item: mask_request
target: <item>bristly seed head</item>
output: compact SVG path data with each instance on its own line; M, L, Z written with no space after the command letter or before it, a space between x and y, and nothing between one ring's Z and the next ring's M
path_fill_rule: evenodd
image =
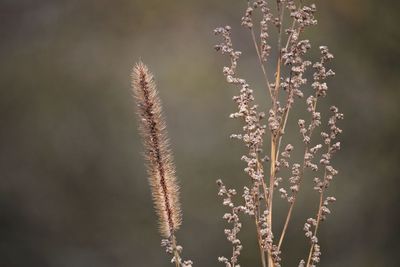
M145 154L147 162L147 170L155 208L159 218L160 233L163 237L167 238L171 237L181 224L181 212L179 200L179 189L176 179L172 155L170 151L165 122L162 116L162 109L153 76L146 66L141 61L133 68L132 75L132 88L134 97L137 103L137 111L139 118L139 126L145 147Z

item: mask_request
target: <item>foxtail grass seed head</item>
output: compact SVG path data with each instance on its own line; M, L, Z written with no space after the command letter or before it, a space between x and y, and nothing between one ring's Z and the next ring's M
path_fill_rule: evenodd
M161 235L165 238L172 236L176 230L178 230L181 224L181 211L179 199L179 188L175 174L175 169L171 152L169 146L165 122L162 115L162 108L152 73L149 70L141 61L133 68L132 75L132 84L133 94L137 104L137 113L139 117L139 127L143 140L145 148L145 156L147 163L147 168L154 204L159 220L159 227Z

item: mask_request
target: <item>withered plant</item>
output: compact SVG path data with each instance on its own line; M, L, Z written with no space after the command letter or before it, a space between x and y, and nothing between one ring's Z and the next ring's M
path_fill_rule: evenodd
M233 228L224 230L228 240L232 243L233 253L229 258L220 257L219 261L230 267L239 266L238 258L243 247L237 235L242 229L240 214L246 214L254 219L262 266L280 267L281 257L288 257L281 250L301 186L303 182L305 169L309 167L313 172L314 189L319 195L319 204L315 215L307 220L304 225L305 236L310 240L309 253L299 262L299 267L314 267L320 260L321 251L317 236L320 224L330 212L328 206L337 199L331 196L326 196L328 187L334 176L338 173L331 164L334 153L340 149L340 143L335 140L342 130L336 126L337 121L344 118L336 106L330 106L331 115L327 124L327 130L318 130L321 126L321 114L316 104L327 95L328 88L326 80L336 74L325 66L333 57L326 46L319 46L320 59L314 63L306 57L311 47L311 42L301 36L308 27L318 24L314 16L317 7L313 4L308 6L293 0L281 0L271 1L247 1L247 8L240 24L249 31L249 37L254 46L269 99L267 112L262 111L256 103L252 87L238 73L238 61L242 53L234 48L231 36L232 30L230 26L220 27L214 30L215 34L222 37L222 43L216 45L215 49L228 57L231 63L223 68L223 73L228 83L237 87L240 93L232 98L239 108L229 116L242 121L243 126L240 132L230 136L243 142L248 152L240 158L246 165L244 171L250 178L250 184L242 190L243 203L237 204L232 197L238 193L235 189L227 189L221 180L216 181L219 187L219 195L223 197L223 204L231 209L223 217ZM291 158L291 153L294 148L290 141L284 138L288 119L295 102L305 98L309 118L298 120L299 135L305 145L297 149L304 149L303 157L298 160ZM285 222L278 234L272 232L273 218L273 205L276 200L276 193L289 204ZM285 178L282 172L285 168L291 170L291 175ZM276 31L277 40L270 39L271 31ZM312 81L307 81L306 72L312 72ZM259 12L261 19L257 21L253 16L255 12ZM305 97L307 87L312 88L312 94ZM269 67L274 70L273 78L269 77ZM284 185L283 180L288 180L288 189ZM276 57L270 52L275 47ZM315 133L319 132L319 140Z

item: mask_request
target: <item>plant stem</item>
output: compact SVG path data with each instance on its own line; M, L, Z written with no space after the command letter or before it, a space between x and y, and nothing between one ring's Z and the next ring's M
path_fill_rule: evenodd
M291 202L286 219L285 218L285 223L281 233L278 245L278 251L279 251L282 245L285 235L286 234L288 225L291 218L292 212L293 211L296 200L297 199L295 195L294 196L293 202ZM305 167L305 160L303 160L303 164L302 169L301 176L303 176ZM305 156L308 151L308 145L305 150L304 157L302 158L305 158ZM300 187L300 184L299 185Z
M266 262L265 256L265 252L262 245L262 236L259 221L259 212L260 204L258 196L256 201L256 199L255 198L255 203L257 203L257 207L255 215L255 220L257 233L258 241L260 252L262 267L267 267ZM260 173L264 173L262 164L260 162L258 153L256 157L257 161L257 172ZM263 178L262 179L262 184L265 201L267 198L267 194L265 182ZM255 152L257 153L257 148Z
M257 235L258 243L260 251L261 260L262 264L262 267L267 267L266 263L265 254L264 250L262 246L262 240L260 228L259 226L258 213L256 213L255 216L255 220Z
M293 202L291 202L286 219L285 218L285 223L282 231L281 234L278 245L278 251L279 251L282 245L287 229L294 207L296 200L296 195L294 195L294 197ZM300 176L300 180L304 174L305 166L305 156L308 152L309 149L308 146L306 146L303 158L303 164ZM299 186L300 188L300 184L299 182Z
M324 195L324 191L322 187L321 189L319 203L318 211L317 216L317 220L316 225L314 231L314 236L316 236L318 231L318 230L322 215L321 209L323 204ZM312 242L310 249L306 267L308 267L310 263L315 244L313 243ZM327 174L327 170L325 166L324 175L323 184L325 184ZM328 151L331 149L330 144L328 147Z
M175 263L176 267L180 267L181 266L180 263L180 256L178 251L177 248L175 235L172 235L172 244L174 253Z
M295 197L293 201L290 205L288 212L283 229L281 233L281 234L278 245L278 251L279 251L282 245L285 235L286 234L288 225L291 218L291 215L294 208L295 203L297 198ZM309 146L307 145L306 145L304 154L303 159L303 164L300 176L300 178L301 180L304 175L305 167L305 157L309 150ZM316 111L317 101L317 97L313 105L313 110L314 112ZM310 138L313 132L312 129L310 133ZM299 182L299 186L300 188L300 184Z
M261 55L259 50L256 38L253 27L252 29L251 27L251 34L253 43L258 57L260 66L264 76L265 82L266 80L267 88L268 90L272 101L273 98L273 94L271 86L270 88L270 83L268 77L265 67L262 61Z
M277 150L276 155L278 161L279 159L279 155L281 144L282 139L285 132L286 127L289 114L291 108L291 104L289 102L293 97L293 91L291 87L292 76L292 72L290 72L289 79L289 90L286 103L286 107L283 116L283 123L280 127L278 133L279 134L278 141Z
M312 235L316 236L318 231L319 225L321 218L321 209L323 201L323 190L320 195L320 198L318 211L317 222L315 227L314 234ZM312 243L310 249L307 262L306 267L309 267L311 260L314 248L315 243Z
M272 231L272 213L273 205L272 207L273 201L273 194L275 178L275 174L276 156L276 145L275 138L272 134L271 137L271 155L270 176L270 183L269 188L268 203L269 211L267 219L267 223L270 228L271 233ZM269 267L273 267L275 265L274 264L272 256L271 251L269 251L268 256L268 265Z
M287 217L286 218L284 226L279 240L278 246L278 250L280 250L283 240L285 236L285 234L287 230L288 225L290 220L294 205L294 202L293 202L290 207L288 213Z

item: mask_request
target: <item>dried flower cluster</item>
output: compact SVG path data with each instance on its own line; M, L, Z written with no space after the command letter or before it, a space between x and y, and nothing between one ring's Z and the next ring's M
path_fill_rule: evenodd
M331 165L332 155L340 149L340 143L335 140L342 130L335 124L344 117L335 106L330 108L333 113L328 122L329 132L321 131L322 142L314 141L313 132L321 126L321 113L317 109L317 101L327 95L328 87L326 80L336 74L326 66L333 57L326 46L319 46L321 56L318 62L313 63L306 57L312 45L308 39L302 39L302 34L306 28L317 24L314 14L317 8L314 4L307 6L300 3L296 4L294 0L283 0L271 1L261 0L257 1L249 1L241 22L242 26L250 31L251 37L271 102L270 108L265 112L259 109L250 85L236 73L241 52L234 49L231 36L232 30L231 26L220 27L214 30L215 34L222 37L222 42L214 48L229 58L230 64L222 69L227 82L238 88L238 95L232 97L238 109L229 118L239 119L244 123L240 133L231 134L231 138L241 140L247 148L247 153L240 158L245 162L244 172L250 177L250 185L243 188L243 205L235 205L231 197L237 193L234 189L227 190L221 180L216 181L220 189L219 194L224 197L224 204L232 210L223 216L228 223L233 224L233 228L224 230L228 240L232 243L233 253L229 261L225 256L218 259L227 266L239 266L238 259L242 246L237 236L242 227L239 216L244 213L254 218L260 252L262 266L280 266L282 246L306 169L310 169L315 174L314 189L320 194L320 202L316 217L308 219L304 226L305 236L310 239L310 250L307 260L301 260L299 266L311 267L316 265L320 260L321 251L318 242L317 234L320 223L330 212L328 206L336 200L334 197L325 197L325 193L330 183L337 172ZM298 118L298 125L301 139L304 144L304 156L299 163L290 157L295 147L288 142L281 153L280 151L289 115L296 99L303 99L306 94L310 94L306 99L307 111L310 115L309 119ZM278 240L275 240L272 231L274 193L275 189L290 206ZM279 35L276 44L276 66L269 62L275 62L272 51L273 43L270 39L270 31L275 29ZM281 182L285 179L281 173L282 168L291 169L291 174L287 179L289 187L281 186ZM268 137L270 145L268 155L264 151L264 142ZM274 78L270 79L267 70L271 66L275 71ZM255 12L260 12L261 19L257 23L253 17ZM312 72L313 80L311 84L307 79L307 72ZM286 18L291 21L289 28L284 28ZM324 145L326 149L325 153L320 152ZM263 171L269 167L269 172Z
M237 234L240 232L242 225L239 219L239 212L247 209L243 206L235 206L233 202L232 197L238 193L233 189L227 189L224 185L221 180L218 180L217 183L219 187L219 191L218 195L223 197L223 205L227 206L232 209L230 213L225 213L223 217L227 222L227 223L232 224L232 229L225 229L225 234L229 242L231 242L233 248L233 252L229 261L226 257L219 257L218 260L224 263L228 267L232 267L237 266L238 261L238 257L242 249L241 241L237 238Z
M191 261L182 261L180 254L183 248L176 244L175 232L178 230L182 222L179 198L179 191L171 152L170 152L166 129L165 122L162 116L162 108L152 74L144 64L140 62L134 68L132 74L132 83L133 93L137 103L137 111L139 118L139 126L145 147L145 154L147 162L147 168L154 204L159 220L159 224L160 232L163 238L162 243L168 253L173 254L172 262L179 266L191 267Z

